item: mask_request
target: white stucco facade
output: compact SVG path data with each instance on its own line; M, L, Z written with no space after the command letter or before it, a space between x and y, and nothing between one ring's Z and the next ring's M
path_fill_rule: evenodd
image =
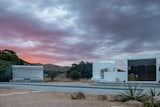
M120 60L120 61L109 62L101 63L94 63L93 66L93 75L92 80L98 82L128 82L128 83L132 82L143 83L147 82L148 84L148 82L155 83L159 83L160 79L160 56L158 55L136 55L132 56L129 56L125 58ZM128 76L129 76L128 73L128 60L137 60L139 59L156 59L156 80L154 81L129 81ZM107 70L108 71L102 72L102 71L105 67ZM118 69L120 69L123 71L118 71Z
M105 63L94 63L93 66L93 75L92 80L100 82L115 82L126 81L127 77L127 73L125 72L117 72L116 67L116 63L114 62L107 62ZM103 72L100 71L103 69L107 69L107 71ZM101 76L104 75L104 77ZM105 74L102 74L103 73Z
M43 66L36 66L22 65L13 65L12 68L12 81L43 81Z

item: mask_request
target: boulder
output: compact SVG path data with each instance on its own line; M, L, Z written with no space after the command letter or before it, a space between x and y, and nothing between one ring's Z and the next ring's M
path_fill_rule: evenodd
M120 101L121 97L120 95L107 95L107 100L110 101Z
M141 102L135 100L131 100L124 103L128 105L128 106L139 107L144 107L144 104Z
M75 92L70 95L71 99L85 99L86 97L84 93L80 92Z
M155 102L159 102L160 104L160 96L155 96L154 98Z
M71 99L77 99L77 94L75 93L73 93L70 95Z

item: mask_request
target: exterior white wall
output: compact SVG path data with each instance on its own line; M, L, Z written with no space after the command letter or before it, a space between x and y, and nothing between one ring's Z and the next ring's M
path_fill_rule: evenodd
M93 75L92 80L102 82L122 82L127 81L127 72L117 72L116 64L115 62L111 63L112 62L108 62L104 63L94 63L93 66ZM104 79L101 78L101 70L105 68L107 68L108 71L106 72L104 72ZM123 65L125 69L126 69L125 66L126 65ZM127 63L125 62L124 62L125 64Z
M127 75L126 72L120 72L114 71L116 72L105 72L105 76L104 80L108 82L122 82L127 81L127 77L126 79Z
M160 82L160 57L157 57L156 63L157 69L157 82Z
M124 59L119 62L121 63L116 63L119 61L117 61L113 63L105 62L107 63L94 63L93 66L93 75L92 80L99 82L125 82L123 81L129 82L140 83L138 82L143 83L159 83L160 81L160 55L135 55L133 56L129 56ZM148 59L151 58L156 58L156 81L128 81L128 60L141 59ZM104 72L104 79L101 78L101 69L103 69L106 68L109 70L106 72ZM122 70L126 72L117 72L117 69L121 69Z
M98 80L98 81L102 80L100 74L101 76L100 72L101 74L101 70L107 68L108 70L108 72L114 72L115 70L115 63L111 63L108 62L104 63L94 63L93 66L93 75L92 80ZM106 78L105 72L104 74L104 78Z
M127 82L128 80L128 63L126 59L122 59L124 60L120 60L120 62L117 62L116 70L118 77L121 82L123 81L124 83L124 81ZM125 72L117 72L118 69L120 69L124 71Z
M30 66L26 65L28 66L22 65L13 65L12 68L12 73L13 81L26 80L27 79L33 81L43 81L43 66Z

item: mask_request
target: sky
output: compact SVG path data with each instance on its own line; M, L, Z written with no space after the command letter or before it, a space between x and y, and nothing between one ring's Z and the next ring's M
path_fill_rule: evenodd
M45 64L49 63L61 65L69 65L75 62L78 62L82 60L92 62L105 61L123 57L130 54L143 53L160 53L160 0L0 0L0 49L10 49L16 51L19 56L25 60L30 62L37 63L41 63Z

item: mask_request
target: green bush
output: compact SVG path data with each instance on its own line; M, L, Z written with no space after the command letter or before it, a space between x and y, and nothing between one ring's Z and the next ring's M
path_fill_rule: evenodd
M76 80L80 79L81 75L80 72L73 70L75 71L71 71L69 75L70 78L74 80Z
M121 94L120 97L121 95L121 100L119 101L125 102L130 100L134 100L138 101L143 102L144 106L145 107L160 107L160 102L159 100L160 96L160 92L159 92L154 89L150 89L149 92L145 93L146 94L141 94L141 92L137 92L137 88L136 86L134 87L129 86L128 89L128 91L124 93Z
M119 96L121 96L121 101L124 102L131 100L142 101L144 101L145 95L141 94L141 92L138 92L137 87L138 86L132 87L133 86L128 86L128 90L124 93L123 93Z
M145 107L160 107L160 103L159 100L158 102L156 98L157 96L160 97L160 92L158 92L154 89L149 89L151 90L147 93L149 94L146 94L146 100L144 102Z

